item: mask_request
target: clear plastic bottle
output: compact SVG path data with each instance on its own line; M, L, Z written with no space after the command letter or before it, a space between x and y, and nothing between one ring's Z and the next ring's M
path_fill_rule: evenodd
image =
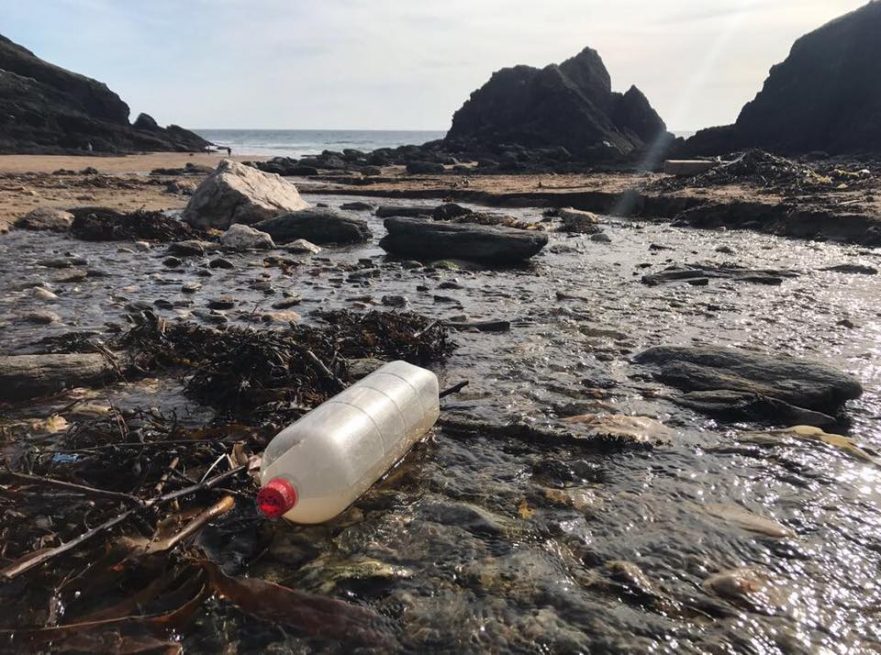
M439 390L437 378L432 372L402 361L387 364L313 410L280 432L268 445L262 457L261 482L263 486L257 497L258 508L268 517L275 518L281 516L295 523L320 523L337 516L381 477L433 426L439 415Z

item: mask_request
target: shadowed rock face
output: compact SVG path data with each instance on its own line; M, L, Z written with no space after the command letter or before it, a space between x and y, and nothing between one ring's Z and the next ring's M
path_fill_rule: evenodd
M875 0L862 8L839 18L797 40L786 60L772 68L761 92L743 108L735 125L700 131L685 146L692 153L717 154L748 147L758 147L779 153L792 154L820 151L836 154L881 152L881 1Z
M447 143L473 143L477 145L515 144L528 147L564 147L574 155L601 160L625 156L643 149L666 132L665 125L641 92L633 86L626 94L612 93L610 76L597 52L587 47L581 53L559 65L550 65L542 69L522 65L497 71L484 86L477 90L454 116L452 126L446 138Z
M167 151L202 151L209 143L197 135L176 126L162 129L149 117L139 119L134 126L129 124L129 106L103 83L66 70L42 60L29 51L0 35L0 152L28 152L41 153L82 151L91 143L94 150L100 152L128 152L142 150Z

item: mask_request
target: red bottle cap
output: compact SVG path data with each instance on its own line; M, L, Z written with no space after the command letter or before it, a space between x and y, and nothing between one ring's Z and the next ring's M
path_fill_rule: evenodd
M281 517L296 505L298 498L295 487L285 478L277 477L271 480L259 491L256 499L258 508L266 517L273 519Z

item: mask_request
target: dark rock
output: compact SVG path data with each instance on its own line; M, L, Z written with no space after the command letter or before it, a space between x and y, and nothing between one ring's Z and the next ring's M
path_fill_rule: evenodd
M878 269L867 265L851 264L842 264L820 269L822 271L826 271L837 272L847 274L878 275Z
M306 176L317 175L319 172L316 167L301 164L299 160L287 157L276 157L266 161L252 162L251 165L264 172L277 174L283 176Z
M169 254L179 256L201 256L205 254L205 243L197 240L187 240L169 244L168 250Z
M135 129L152 132L162 131L161 129L153 117L145 113L140 113L132 125Z
M781 285L784 278L791 278L798 277L797 273L793 271L774 269L749 269L730 266L713 267L709 266L693 266L689 265L682 267L673 266L656 273L644 275L641 282L649 286L653 286L678 281L683 281L698 286L706 286L709 279L727 279L758 284L773 285Z
M508 144L530 147L560 146L584 159L609 160L633 154L666 135L666 127L640 91L633 86L626 94L612 93L610 75L596 51L586 47L581 53L559 65L550 65L542 69L523 66L503 69L495 73L485 85L473 93L453 118L452 126L445 140L445 144L474 143L489 146Z
M387 251L396 255L432 260L451 258L471 260L485 263L508 264L521 262L537 254L549 242L546 234L508 228L466 224L452 224L397 217L386 219L385 224L389 234L380 241L380 246Z
M455 203L448 203L436 207L432 212L432 217L436 220L449 220L468 215L473 213L473 210L461 206Z
M236 304L235 299L227 296L208 300L207 304L210 309L217 310L225 310L234 308Z
M430 162L417 161L411 162L406 165L406 173L419 175L420 174L435 174L444 173L445 168L442 164Z
M74 217L70 230L75 238L87 241L114 241L137 240L165 241L191 239L198 233L190 226L161 212L140 210L128 214L113 209L98 207L83 207L70 209Z
M689 153L722 154L746 147L759 147L779 153L804 153L820 151L830 154L881 152L881 48L881 2L873 1L861 8L841 17L798 39L784 62L773 67L760 93L744 107L734 125L700 131L684 145Z
M182 266L183 262L178 257L170 256L165 258L162 262L164 266L171 268L177 268Z
M673 397L673 402L698 412L706 414L722 421L745 421L764 422L783 425L809 425L824 428L836 425L838 421L833 417L823 413L795 406L784 401L756 393L730 390L716 390L712 391L696 391Z
M679 347L663 346L646 350L635 357L635 362L653 367L657 378L666 383L686 391L714 391L725 390L749 393L783 401L797 407L832 415L837 413L847 400L854 399L862 395L862 386L855 378L823 364L802 359L775 357L749 352L717 347Z
M209 261L209 267L215 269L234 269L234 264L228 260L223 258L217 258Z
M341 210L356 211L371 211L375 210L375 206L365 202L357 201L355 202L343 203L340 207Z
M375 215L380 218L397 217L409 217L413 218L426 217L432 217L434 209L430 207L416 206L395 206L383 205L376 210Z
M369 240L372 235L367 223L363 220L343 215L331 209L317 208L302 210L280 215L257 223L254 227L259 230L268 233L276 243L284 244L298 239L304 239L315 244L337 244L360 243Z
M16 228L21 229L37 231L47 231L64 232L68 230L73 222L74 216L69 212L58 209L46 207L42 207L33 210L24 216L18 219L14 224Z
M195 134L178 127L142 129L146 122L140 118L135 126L129 125L129 107L104 84L45 62L26 49L0 35L0 152L67 153L82 153L89 148L101 152L165 151L201 151L211 144Z

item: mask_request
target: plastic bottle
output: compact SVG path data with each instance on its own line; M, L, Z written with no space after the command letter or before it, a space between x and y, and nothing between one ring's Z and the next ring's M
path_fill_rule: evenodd
M387 364L313 410L280 432L268 445L262 457L261 482L263 486L257 497L258 508L269 518L283 517L295 523L320 523L337 516L381 477L433 426L439 415L439 390L437 378L432 372L402 361Z

